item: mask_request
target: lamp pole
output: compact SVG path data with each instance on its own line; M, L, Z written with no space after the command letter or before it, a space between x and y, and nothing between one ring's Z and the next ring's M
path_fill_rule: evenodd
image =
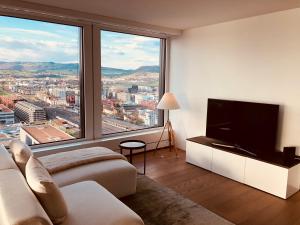
M169 150L172 151L172 147L173 147L175 151L176 157L178 157L177 149L175 143L175 135L172 126L171 121L169 119L169 110L167 110L167 116L168 114L167 120L164 126L163 130L158 141L154 152L155 154L158 149L159 144L161 141L165 131L167 129L168 134Z
M165 124L162 132L156 146L154 153L157 151L159 144L161 141L166 128L168 132L169 149L172 150L172 146L173 146L175 150L176 156L177 158L177 149L175 145L175 135L172 126L169 116L169 110L173 110L181 108L180 107L175 97L172 93L168 92L166 92L163 96L159 102L157 106L157 109L167 110L167 120Z

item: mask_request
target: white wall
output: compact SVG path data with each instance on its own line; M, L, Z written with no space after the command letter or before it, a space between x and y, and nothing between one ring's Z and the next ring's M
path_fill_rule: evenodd
M185 149L185 139L194 136L205 135L206 119L207 98L216 98L279 104L281 105L280 122L278 137L278 148L282 149L283 146L300 146L300 15L300 8L218 24L184 31L182 36L171 40L170 65L170 89L176 96L182 108L180 110L171 112L171 118L176 133L177 143L180 148Z

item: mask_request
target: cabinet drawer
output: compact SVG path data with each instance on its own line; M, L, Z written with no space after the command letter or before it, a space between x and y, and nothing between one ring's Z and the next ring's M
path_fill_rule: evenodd
M214 149L213 153L212 166L212 171L223 176L230 178L239 182L244 182L245 159L245 157L234 154L219 150L215 149Z
M282 198L286 198L287 192L288 169L267 163L262 162L254 159L247 158L246 162L245 175L245 184L275 195Z
M210 170L211 170L212 164L212 153L213 149L212 148L208 146L202 145L189 141L187 141L186 145L186 162L187 162L205 169Z

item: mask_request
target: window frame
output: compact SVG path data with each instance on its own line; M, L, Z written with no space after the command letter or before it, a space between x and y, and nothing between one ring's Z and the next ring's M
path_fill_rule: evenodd
M94 104L98 105L100 101L100 112L102 112L102 94L101 89L102 75L100 70L96 68L101 68L102 63L101 62L101 31L106 31L127 34L135 35L160 39L160 47L159 64L160 68L159 79L159 86L158 84L159 92L159 100L161 99L166 90L166 78L167 44L167 38L159 36L153 35L148 35L143 32L112 28L108 26L103 26L98 24L93 27L94 38L93 41L93 45L98 47L93 50L97 53L94 53L94 65L97 65L94 68L94 78L96 82L97 80L99 85L97 85L97 82L94 83L94 96L99 96ZM96 128L98 130L94 130L96 137L101 138L121 137L127 135L149 131L162 128L166 120L166 115L163 110L158 110L158 125L154 127L143 128L130 131L117 132L109 134L102 134L102 113L100 113L100 123ZM97 115L97 111L94 111L95 119L99 118ZM100 71L100 76L98 75ZM100 79L96 77L97 75ZM98 119L94 121L99 121Z
M67 145L79 142L93 141L115 137L123 138L122 137L134 134L140 134L144 132L150 132L154 130L159 130L163 127L167 117L167 115L163 110L159 110L159 117L162 121L158 121L158 126L135 130L132 131L120 132L114 134L102 135L102 114L97 112L102 111L100 102L101 104L101 77L98 68L101 68L101 58L100 54L101 50L100 41L100 31L104 30L156 38L161 39L160 54L160 69L159 94L159 100L168 88L168 63L169 59L168 55L169 49L169 40L166 34L157 32L151 32L151 29L134 28L124 25L116 26L115 24L103 23L99 20L92 20L66 16L58 14L54 14L28 9L4 9L0 7L0 16L12 17L59 24L64 25L76 26L81 28L80 57L80 98L81 104L80 108L81 112L81 132L84 132L84 137L76 139L38 144L31 146L34 149L52 147L62 145Z
M87 128L91 122L88 122L87 118L89 117L87 108L92 108L86 97L88 93L86 93L88 89L86 86L88 85L88 73L91 73L88 69L88 65L90 60L91 60L89 56L88 58L89 50L88 46L90 42L86 41L89 39L89 32L87 32L88 29L92 30L91 29L89 24L84 22L77 22L65 19L62 20L58 18L54 18L46 16L27 15L27 13L13 12L8 12L0 10L0 16L4 16L13 18L29 20L33 20L39 22L54 23L52 24L71 26L78 27L80 30L80 39L79 60L80 68L79 72L80 92L80 133L82 137L69 140L56 141L45 143L33 145L31 146L33 149L43 147L59 145L77 142L77 141L81 141L92 140L91 136L87 134ZM89 110L90 112L93 110Z

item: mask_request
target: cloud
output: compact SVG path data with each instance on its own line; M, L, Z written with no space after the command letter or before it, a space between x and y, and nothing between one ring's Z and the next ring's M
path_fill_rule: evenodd
M52 41L20 39L13 38L4 36L0 36L0 60L3 61L52 61L57 62L78 61L79 55L79 48L78 43L74 42L69 42L71 43L66 42Z
M101 33L101 42L102 46L101 53L102 66L111 67L130 69L134 69L141 66L150 65L159 65L160 55L160 39L141 36L135 35L125 34L105 31Z
M103 52L101 58L102 62L102 66L103 66L128 69L135 69L141 66L159 65L160 56L159 53L154 55L148 54L147 52L141 51L132 51L129 53L123 53L126 55L121 55L113 54L110 52Z
M80 35L78 27L32 20L1 16L0 17L0 61L38 61L67 62L74 61L78 62L80 51L79 39Z
M61 38L62 36L55 33L45 31L37 30L24 29L20 28L6 27L2 27L1 30L1 32L5 32L9 33L14 32L15 34L18 33L24 34L25 33L32 35L42 36L46 37L55 38Z
M69 31L63 29L64 35L61 36L51 31L41 30L15 28L8 28L0 29L0 61L49 61L65 63L68 62L78 62L80 53L79 46L79 35L75 30ZM112 32L101 32L101 46L102 66L121 68L132 69L147 65L159 65L160 53L160 39L128 34Z
M1 48L0 46L0 61L23 61L25 60L23 59L28 59L24 61L37 61L38 61L40 57L39 56L36 52L28 49L25 49L17 51L17 52L11 49L5 48Z

